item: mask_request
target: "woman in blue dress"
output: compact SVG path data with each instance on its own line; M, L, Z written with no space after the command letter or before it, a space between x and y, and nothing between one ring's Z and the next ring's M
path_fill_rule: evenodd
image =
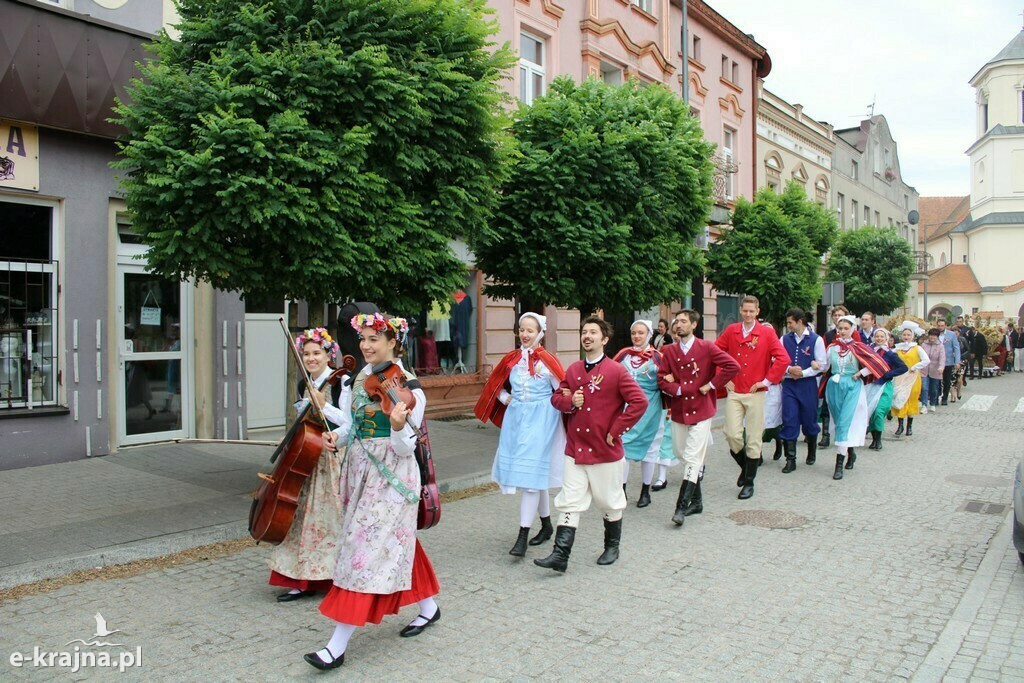
M519 318L520 348L509 352L494 369L475 408L475 414L482 421L491 421L502 429L492 469L492 478L506 495L521 492L520 521L518 539L508 554L519 557L525 556L528 536L535 517L539 514L542 528L529 542L530 546L540 545L551 537L553 529L550 519L549 489L561 486L565 439L565 430L561 413L551 405L551 393L557 389L564 376L564 371L558 359L540 346L546 327L546 317L528 311Z
M622 436L625 454L624 463L624 487L631 462L641 462L642 476L642 488L636 507L645 507L651 504L650 492L656 466L660 464L667 466L675 462L674 455L671 460L662 460L662 442L670 439L670 430L666 430L665 411L662 407L661 393L657 385L657 371L660 364L660 353L650 343L654 330L652 320L636 320L630 328L632 346L621 350L614 360L623 364L626 370L642 389L648 400L648 406L640 421Z

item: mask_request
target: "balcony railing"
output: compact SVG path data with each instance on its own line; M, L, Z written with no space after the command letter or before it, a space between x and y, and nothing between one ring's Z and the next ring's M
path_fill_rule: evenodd
M912 275L912 279L926 279L932 264L932 257L925 251L913 251L914 266L914 270Z
M714 166L713 179L713 196L717 204L724 204L733 200L735 195L733 175L737 173L739 166L733 159L722 155L714 155L711 160Z

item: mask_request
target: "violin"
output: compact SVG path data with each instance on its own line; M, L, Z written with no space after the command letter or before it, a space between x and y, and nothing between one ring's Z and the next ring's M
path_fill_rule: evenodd
M417 519L417 528L421 530L433 527L441 520L441 504L426 425L417 426L410 420L406 423L411 426L417 437L414 453L420 473L421 485ZM373 366L363 385L368 396L373 400L380 403L382 411L389 416L397 402L404 402L410 410L416 405L416 399L408 384L408 379L400 366L390 360Z

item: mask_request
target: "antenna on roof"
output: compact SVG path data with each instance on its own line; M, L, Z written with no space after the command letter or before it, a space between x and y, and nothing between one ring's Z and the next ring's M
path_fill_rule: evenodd
M874 112L876 104L876 99L877 99L876 95L873 95L873 99L871 104L869 105L869 109L868 118L874 117ZM1021 13L1024 14L1024 12Z

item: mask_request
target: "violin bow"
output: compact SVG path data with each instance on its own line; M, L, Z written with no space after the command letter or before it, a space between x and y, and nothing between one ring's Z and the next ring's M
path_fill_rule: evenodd
M287 340L287 345L290 350L291 355L298 365L300 371L306 382L307 390L316 388L311 377L305 367L285 322L285 320L282 316L279 320L282 330ZM320 406L317 402L310 400L311 404L313 405L325 431L331 431L326 418Z

